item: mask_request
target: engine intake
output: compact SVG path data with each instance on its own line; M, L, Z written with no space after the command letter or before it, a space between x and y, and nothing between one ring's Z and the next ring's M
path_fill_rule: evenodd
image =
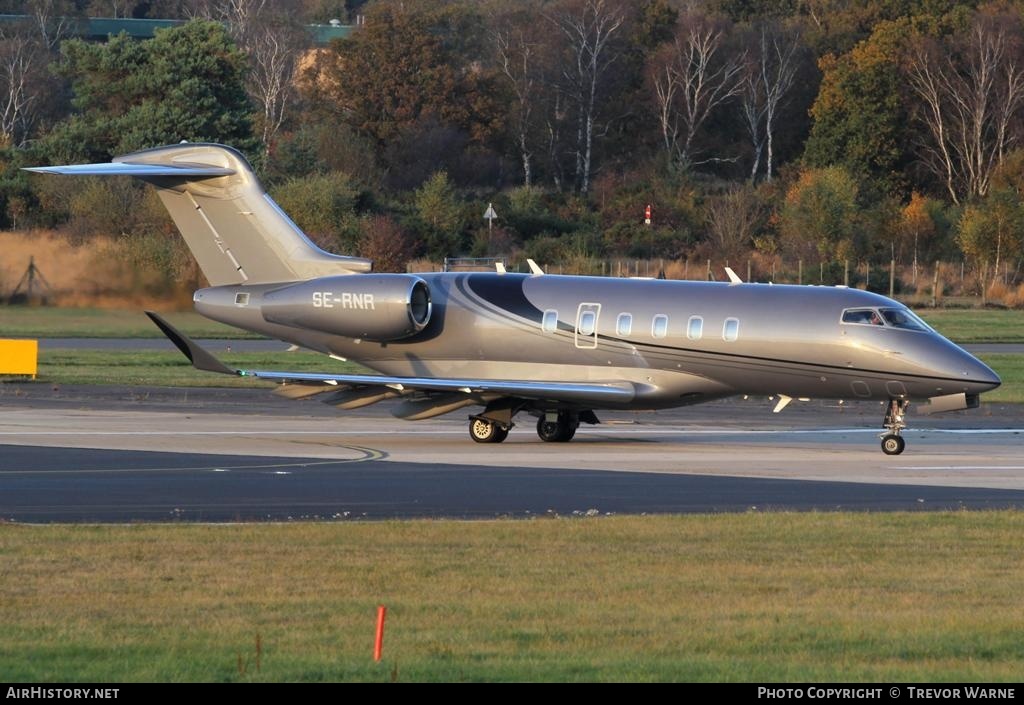
M323 277L279 288L263 294L261 312L266 322L298 328L307 328L331 334L377 342L386 342L407 338L423 330L430 321L432 307L429 289L425 281L416 276L399 274L363 274Z

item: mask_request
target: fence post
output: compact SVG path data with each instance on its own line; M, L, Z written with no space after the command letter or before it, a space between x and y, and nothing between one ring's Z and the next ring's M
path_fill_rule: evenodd
M751 282L751 261L752 260L748 259L747 266L747 276L746 280L748 283Z
M706 281L711 281L712 279L711 268L711 261L709 258L707 261L706 277Z
M937 305L937 293L938 281L939 263L937 260L934 264L933 278L932 295L932 300L931 305L934 309Z
M844 262L844 286L849 287L849 261L847 258Z
M802 259L798 259L798 284L802 286L802 266L803 262Z
M895 259L891 259L890 264L889 298L894 298L895 267Z

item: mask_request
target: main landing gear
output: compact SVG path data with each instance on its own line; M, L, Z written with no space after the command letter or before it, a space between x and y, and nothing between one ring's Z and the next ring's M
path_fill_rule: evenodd
M881 449L887 455L898 455L902 453L905 447L905 442L900 432L906 427L905 416L909 404L908 400L891 399L883 424L887 432L881 436Z
M543 442L568 442L573 438L581 422L596 424L600 422L593 411L572 411L530 412L540 415L537 425L537 434ZM473 441L480 443L500 443L506 440L512 425L512 416L521 409L507 406L490 407L482 414L469 417L469 434Z
M540 439L546 442L568 442L573 438L579 425L579 417L571 412L557 412L557 417L553 414L545 414L540 417L537 424L537 432Z
M496 422L480 417L471 417L469 421L469 432L471 437L475 442L482 443L501 443L507 438L509 431L509 427L505 427Z

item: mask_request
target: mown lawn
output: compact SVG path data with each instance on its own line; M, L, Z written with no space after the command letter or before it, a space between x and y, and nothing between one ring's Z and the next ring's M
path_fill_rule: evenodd
M902 681L1018 680L1024 669L1024 612L1020 608L1024 512L956 512L919 514L779 513L469 522L447 521L268 525L0 526L0 681L51 681L521 680ZM383 663L371 661L376 605L389 606Z

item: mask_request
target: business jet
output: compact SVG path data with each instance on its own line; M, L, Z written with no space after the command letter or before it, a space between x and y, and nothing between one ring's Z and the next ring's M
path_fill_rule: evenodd
M194 292L194 308L205 317L368 367L376 374L338 374L236 369L225 365L154 313L149 316L199 370L278 381L278 393L290 398L317 397L341 409L354 409L392 398L396 417L417 421L473 406L468 434L479 443L502 443L520 413L537 417L536 434L545 442L569 442L581 423L596 424L600 410L654 410L697 404L736 395L766 395L778 400L773 411L780 412L795 398L875 400L885 405L881 449L890 456L902 453L909 403L929 413L978 407L980 394L998 387L1001 380L988 366L936 332L899 301L852 288L744 283L729 270L729 283L549 275L531 262L531 274L504 272L373 274L370 260L327 253L314 245L263 189L243 155L232 148L216 144L182 143L116 157L111 163L37 167L29 171L70 175L129 175L154 186L211 286Z

